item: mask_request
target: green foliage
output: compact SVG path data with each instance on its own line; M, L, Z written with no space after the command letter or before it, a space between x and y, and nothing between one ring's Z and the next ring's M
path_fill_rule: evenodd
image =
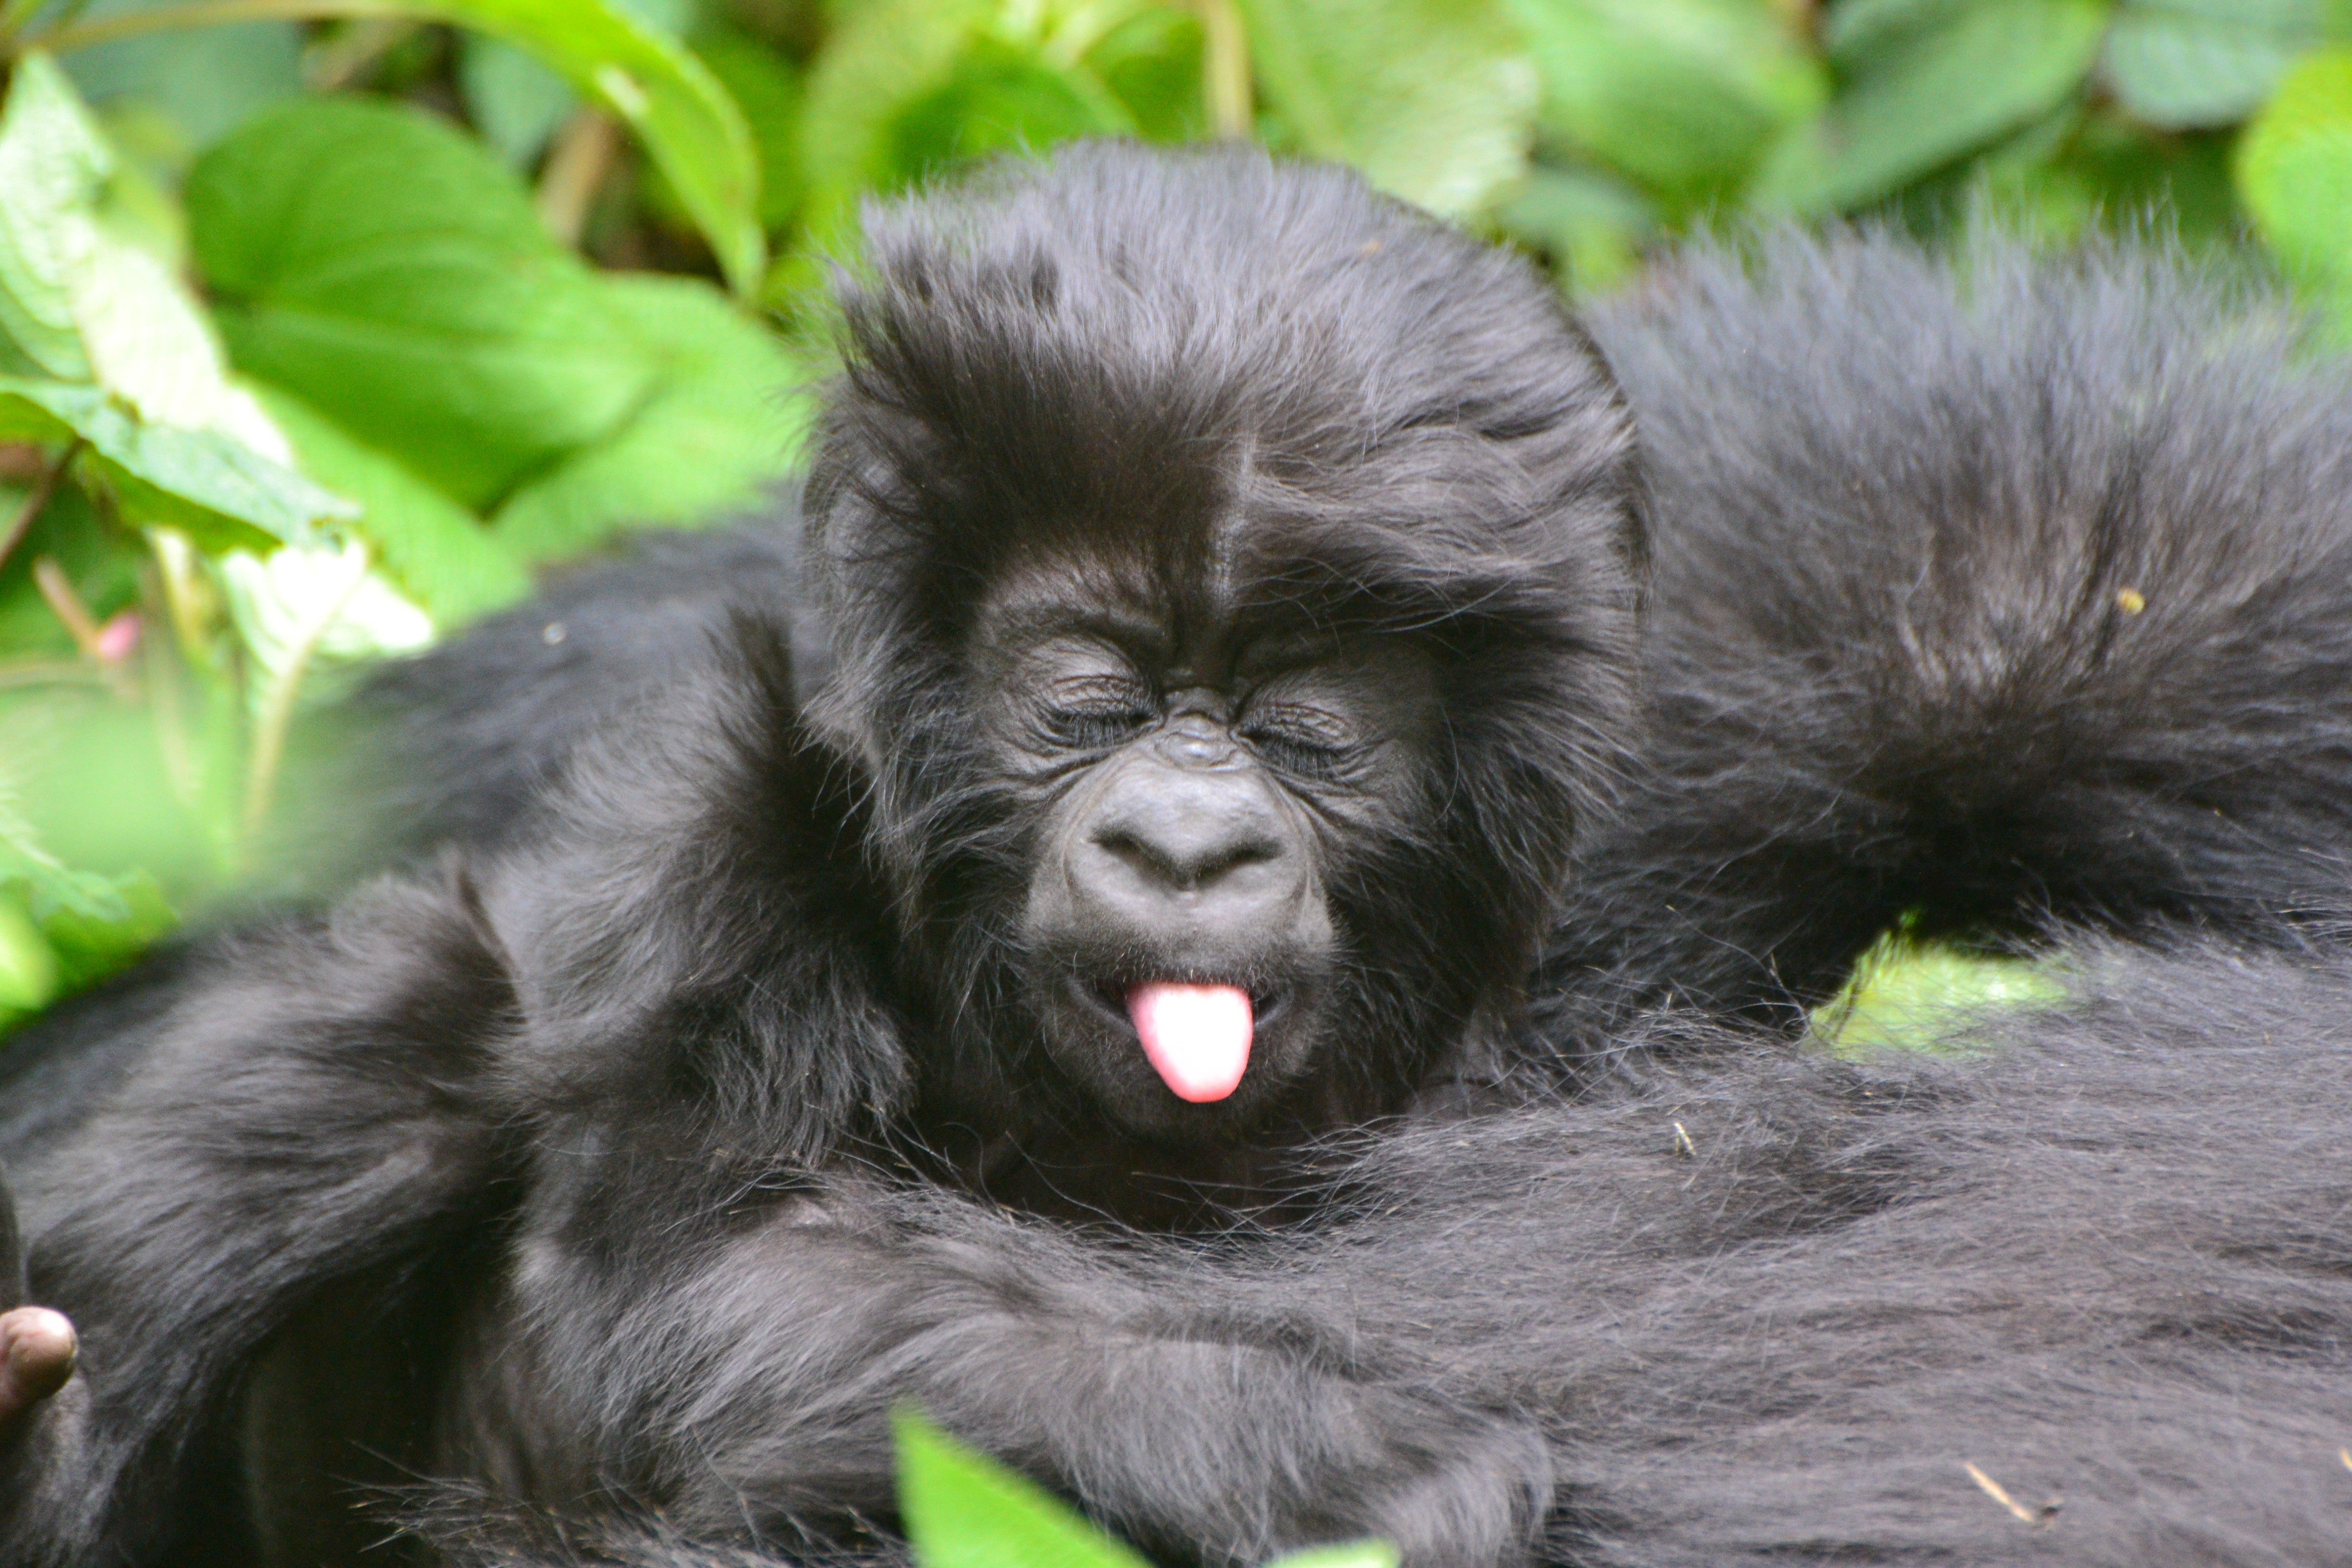
M1916 917L1906 915L1895 930L1882 935L1858 961L1839 994L1812 1012L1811 1028L1813 1041L1841 1055L1865 1056L1887 1050L1935 1049L1969 1016L1989 1009L2049 1005L2063 998L2063 987L2046 964L2032 960L1916 935Z
M289 731L338 664L410 646L525 594L532 570L647 523L698 526L751 505L796 462L828 355L821 289L863 202L986 157L1103 133L1175 142L1223 133L1357 165L1375 184L1526 249L1574 295L1621 286L1680 234L1751 214L1876 216L1932 234L1994 214L2061 237L2156 215L2194 247L2260 238L2320 305L2352 324L2352 0L280 0L257 17L249 0L0 0L0 787L14 802L0 889L0 1007L23 1009L99 972L246 867ZM1847 1029L1874 1028L1895 973L1882 964L1854 995ZM58 874L116 889L124 902L58 903ZM1925 976L1944 959L1910 954L1901 973Z
M901 1512L920 1568L1148 1568L1144 1559L1030 1481L950 1437L910 1409L894 1416ZM1310 1549L1276 1558L1265 1568L1397 1568L1397 1553L1386 1542L1368 1541Z
M2238 149L2238 175L2244 197L2263 232L2287 268L2328 293L2341 313L2352 309L2352 49L2333 49L2311 55L2286 75L2273 100L2248 130Z
M1255 67L1276 127L1274 140L1313 156L1354 163L1380 186L1446 216L1485 212L1521 177L1539 88L1523 40L1504 5L1487 0L1243 0Z
M351 98L302 100L257 120L204 156L187 181L187 207L194 256L236 363L250 374L283 386L469 507L493 505L527 474L615 430L649 391L655 371L593 271L543 227L520 181L453 127L419 110Z

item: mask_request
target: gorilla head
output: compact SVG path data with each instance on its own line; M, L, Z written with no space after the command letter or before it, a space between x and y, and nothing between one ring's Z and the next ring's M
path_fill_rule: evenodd
M1281 167L1238 150L1171 156L1097 144L871 215L868 271L844 283L847 356L808 492L810 554L838 660L817 720L871 780L871 844L892 885L907 973L945 1052L926 1089L963 1113L1028 1114L1088 1117L1159 1143L1225 1143L1280 1115L1321 1127L1387 1107L1479 1017L1507 1016L1566 869L1572 827L1608 773L1627 713L1643 543L1631 503L1631 428L1607 373L1533 273L1328 169Z

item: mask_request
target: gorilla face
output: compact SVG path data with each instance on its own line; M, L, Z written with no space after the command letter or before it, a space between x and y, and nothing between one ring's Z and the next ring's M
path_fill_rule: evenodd
M1287 169L1230 148L1170 157L1111 145L1064 151L1045 180L1017 168L868 217L869 271L844 287L844 362L805 495L810 566L834 659L812 718L857 778L866 861L888 879L893 973L926 1144L981 1145L958 1166L1181 1173L1204 1183L1261 1149L1393 1110L1469 1041L1509 1019L1567 873L1573 831L1613 772L1630 725L1643 544L1626 412L1597 355L1526 268L1325 170Z
M1404 637L1318 634L1290 614L1246 614L1227 596L1192 604L1143 573L1107 574L1099 562L1064 561L1012 574L985 599L974 637L986 757L1030 830L1029 875L1020 922L1022 984L1051 1059L1129 1131L1159 1138L1213 1137L1244 1129L1332 1049L1347 939L1328 881L1358 842L1392 838L1422 816L1439 693L1427 650Z

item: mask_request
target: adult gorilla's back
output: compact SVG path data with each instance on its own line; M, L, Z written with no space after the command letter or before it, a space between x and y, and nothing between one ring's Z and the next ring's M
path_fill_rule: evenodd
M1649 746L1615 820L1589 840L1540 995L1552 1044L1575 1054L1631 1008L1669 1002L1785 1023L1828 995L1874 938L1902 924L1917 937L2003 938L2075 922L2130 931L2182 923L2273 940L2341 913L2352 881L2352 392L2340 360L2297 361L2299 318L2274 299L2205 278L2173 256L2118 246L2053 258L1997 241L1948 266L1886 236L1765 241L1759 255L1690 253L1589 322L1636 409L1653 501L1654 588L1645 641L1653 717Z

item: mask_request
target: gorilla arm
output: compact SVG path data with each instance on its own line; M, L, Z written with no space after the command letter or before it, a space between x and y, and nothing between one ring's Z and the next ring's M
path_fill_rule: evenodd
M860 1544L866 1520L894 1516L888 1411L911 1401L961 1436L1055 1486L1132 1538L1196 1562L1256 1563L1288 1546L1378 1533L1399 1542L1410 1562L1518 1562L1549 1499L1549 1459L1538 1426L1475 1412L1430 1394L1412 1363L1365 1357L1326 1320L1270 1306L1230 1311L1187 1257L1126 1248L995 1214L939 1189L899 1188L845 1172L733 1205L731 1218L681 1239L677 1171L610 1146L541 1181L500 1297L480 1317L464 1353L450 1468L479 1478L493 1495L626 1498L692 1542L840 1547ZM600 1548L628 1555L629 1520L605 1518ZM647 1185L632 1196L614 1188L614 1169L635 1168ZM453 1513L456 1539L479 1539L480 1521ZM614 1205L637 1205L638 1224L616 1226ZM616 1229L643 1239L624 1250L610 1244Z

